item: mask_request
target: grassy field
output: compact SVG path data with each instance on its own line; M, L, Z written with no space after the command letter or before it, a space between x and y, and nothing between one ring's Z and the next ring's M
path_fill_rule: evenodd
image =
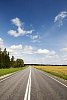
M67 80L67 66L35 66L35 68L39 69L46 72L59 77L64 79Z
M4 69L0 69L0 76L1 76L11 73L22 70L26 68L27 67L24 67L20 68L12 68Z

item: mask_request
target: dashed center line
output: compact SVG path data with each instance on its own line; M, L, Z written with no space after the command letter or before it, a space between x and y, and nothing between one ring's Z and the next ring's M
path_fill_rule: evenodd
M30 100L31 87L31 68L30 66L30 71L28 80L26 90L24 98L24 100Z

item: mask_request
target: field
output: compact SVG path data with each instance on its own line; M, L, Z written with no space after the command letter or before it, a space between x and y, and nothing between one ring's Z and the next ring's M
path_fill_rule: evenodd
M1 76L11 73L22 70L27 67L23 67L21 68L12 68L4 69L0 69L0 76Z
M46 72L59 77L64 79L67 80L67 66L35 66L35 68L39 69Z

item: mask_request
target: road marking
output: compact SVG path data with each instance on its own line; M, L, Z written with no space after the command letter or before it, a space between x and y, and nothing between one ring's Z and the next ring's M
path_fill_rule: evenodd
M30 71L28 80L26 90L24 98L24 100L30 100L31 87L31 68L30 66Z
M0 80L0 82L4 81L12 77L13 77L13 76L15 73L12 74Z
M12 77L20 71L16 71L18 72L14 72L7 76L1 79L0 78L0 82L2 82Z
M46 75L57 82L66 87L67 87L67 85L66 85L54 78L46 74L44 75Z

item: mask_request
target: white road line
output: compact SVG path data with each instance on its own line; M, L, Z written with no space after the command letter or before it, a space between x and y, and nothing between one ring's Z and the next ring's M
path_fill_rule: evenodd
M28 96L28 100L30 100L30 96L31 90L31 68L30 70L30 74L29 85L29 89Z
M28 80L26 90L24 98L24 100L30 100L31 87L31 68L30 66L30 71Z
M0 82L4 81L12 77L13 77L14 74L10 75L0 80Z
M20 71L16 71L18 72L14 72L9 75L7 74L9 76L3 77L5 78L0 79L0 82L2 82L12 77L14 77L12 76L19 72Z
M46 74L44 75L46 75L57 82L66 87L67 87L67 85L66 85L54 78Z

